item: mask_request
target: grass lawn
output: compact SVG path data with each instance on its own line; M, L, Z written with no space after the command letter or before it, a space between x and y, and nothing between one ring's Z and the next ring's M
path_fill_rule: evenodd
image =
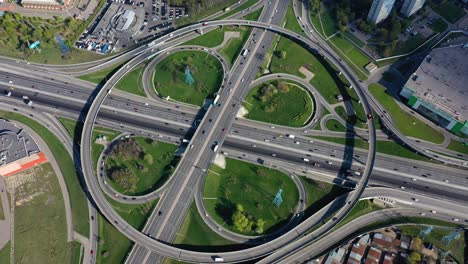
M349 31L345 31L345 32L340 33L347 37L350 40L347 40L352 42L359 47L361 47L361 48L365 46L365 43L361 41L361 40L356 37L351 33Z
M438 18L434 20L431 26L431 29L436 32L441 32L445 31L448 27L448 25L442 18Z
M249 0L247 1L241 5L235 8L236 9L231 9L230 11L226 12L222 15L216 18L215 20L220 20L237 13L248 8L252 6L259 1L257 0Z
M195 45L204 46L210 48L212 48L218 46L223 42L224 38L224 32L225 32L224 28L220 27L218 27L208 32L204 32L204 34L190 40L182 44L183 45Z
M346 132L346 127L344 126L339 122L335 119L330 119L326 122L326 126L328 130L342 132Z
M307 201L306 199L307 208L304 215L308 216L313 214L338 197L347 192L347 190L335 185L319 181L316 181L309 178L303 177L299 177L304 186L306 190L307 194Z
M285 19L286 23L284 26L285 28L297 33L303 36L307 36L306 35L301 26L298 22L293 9L292 1L290 1L288 8L285 15Z
M250 35L251 29L246 27L243 27L238 29L235 31L240 33L240 37L238 38L230 38L227 42L219 51L226 59L232 65L233 65L235 60L241 52L243 48L245 43Z
M19 114L10 112L4 112L0 111L0 117L21 122L32 128L35 132L39 134L49 147L55 158L61 170L65 180L70 197L73 219L74 230L87 237L89 235L88 214L88 209L85 195L81 188L78 176L75 169L73 161L66 149L58 138L46 128L37 122L29 118Z
M6 243L3 248L0 249L0 263L10 263L10 257L11 247L10 243L11 243L10 241ZM80 263L75 263L78 264Z
M349 213L334 229L338 229L338 228L355 219L361 216L377 210L384 209L381 207L376 205L369 200L360 200L353 208Z
M128 73L116 84L116 88L120 90L142 96L146 96L143 86L143 83L142 76L146 65L143 64L138 66Z
M232 225L231 217L235 210L236 204L240 204L244 207L245 212L252 216L254 220L262 218L265 222L264 229L266 234L272 232L285 224L292 215L293 209L296 205L298 201L298 191L293 181L285 174L281 172L260 166L231 159L226 159L226 169L222 169L216 166L212 166L206 178L204 189L204 198L217 198L204 200L208 212L213 218L217 222L232 231L238 232ZM282 196L283 202L279 208L274 205L272 201L280 188L283 190Z
M399 42L398 44L398 48L397 48L393 51L391 55L395 55L404 54L412 51L422 44L430 38L432 37L432 35L426 38L424 37L420 34L416 35L403 42Z
M309 92L303 88L299 88L296 84L290 83L285 84L289 87L289 92L278 92L272 96L269 100L262 102L260 99L262 86L272 83L277 83L275 82L267 82L269 83L262 84L252 89L246 98L244 106L249 112L247 118L259 121L281 125L297 127L302 127L309 121L312 115L314 106Z
M69 263L72 258L72 243L67 243L67 224L65 214L64 199L56 176L50 164L46 163L27 170L16 176L22 178L24 183L15 188L15 222L14 226L15 248L14 257L16 263Z
M196 13L192 11L190 15L191 16L181 18L177 20L176 21L177 27L180 27L184 25L196 22L203 19L203 18L213 14L217 12L221 11L226 7L230 6L239 1L237 0L225 0L223 1L218 1L213 4L207 5L209 6L204 6Z
M127 222L132 226L138 230L142 230L147 219L156 205L159 200L155 200L144 204L124 204L114 200L108 197L107 200L111 205L114 210Z
M447 149L459 152L464 154L468 154L468 145L464 145L464 143L456 140L451 139L450 142L450 143L447 148Z
M96 263L107 264L124 263L126 257L133 243L133 242L126 237L121 233L100 214L99 213L97 218L98 224L98 243L96 255Z
M311 20L314 25L314 26L322 36L326 37L330 36L338 31L337 25L336 24L335 19L331 11L327 10L324 11L320 13L320 19L318 14L314 12L311 12Z
M243 17L245 18L242 19L253 21L257 21L263 9L263 7Z
M433 8L433 10L443 17L451 23L453 24L454 23L460 19L465 15L465 13L464 9L459 7L452 3L448 1L444 2L446 3L442 3Z
M178 162L179 158L173 155L179 146L171 144L150 139L151 138L136 137L138 138L133 138L141 147L144 155L151 154L153 162L149 162L145 159L138 158L124 159L118 155L108 155L106 162L106 174L108 183L117 191L129 195L142 195L150 192L162 186L167 179L171 176ZM133 174L137 176L138 179L134 190L127 189L121 186L111 179L110 176L112 171L121 168L127 168L131 170ZM136 168L138 163L144 167L144 168L140 170Z
M345 86L338 77L335 70L328 64L328 62L321 57L317 57L296 43L288 39L281 37L274 53L273 54L270 66L270 71L274 73L288 73L302 77L306 77L298 71L301 66L304 66L310 70L315 75L310 82L322 95L329 103L336 103L337 101L334 95L342 93L339 91ZM282 59L280 55L281 51L286 51L286 56Z
M464 263L464 251L466 247L464 239L464 233L465 232L461 231L461 235L458 240L454 240L447 245L442 242L442 237L450 234L454 230L449 230L435 227L429 235L423 239L424 242L428 242L432 244L438 248L447 251L451 251L450 255L456 259L458 263ZM417 237L421 230L425 230L427 227L425 226L406 225L402 226L398 226L402 234L408 235L413 237Z
M76 241L74 241L70 244L72 244L72 249L71 264L80 264L83 262L81 262L83 257L82 254L82 247L80 243ZM1 261L1 256L0 258L0 263Z
M203 251L211 252L211 250L216 251L232 251L234 242L228 240L220 236L213 231L207 226L202 218L198 212L194 201L187 214L183 223L177 233L175 239L173 243L179 247L190 250Z
M78 123L73 120L65 118L58 118L70 135L74 143L81 141L82 123ZM109 142L111 141L120 134L120 132L107 128L96 126L94 128L92 136L93 136L92 142L95 142L98 135L103 135L107 137L107 141ZM96 167L99 156L104 149L104 145L93 143L91 152L94 165Z
M370 61L369 57L356 47L354 45L341 35L336 35L329 39L339 50L343 54L345 55L341 57L345 59L349 58L352 63L348 63L360 77L360 79L367 79L367 73L365 67Z
M170 96L171 99L195 105L202 106L206 98L212 98L219 88L223 79L223 70L220 62L213 56L201 51L180 51L170 55L158 64L155 68L154 81L156 89L164 97ZM185 83L185 72L186 66L189 66L195 83L191 86Z
M109 67L102 70L85 75L78 76L78 78L84 80L98 84L107 77L109 78L112 74L116 72L123 64L119 64L117 65L113 65Z
M386 93L385 89L386 88L378 84L374 83L368 86L368 89L373 95L391 115L397 126L400 131L406 135L409 136L436 143L442 143L444 139L443 135L439 132L434 129L429 125L408 113L403 111L400 107L395 101L393 97Z
M406 148L403 146L393 141L376 141L376 148L377 152L378 152L390 155L399 156L399 157L412 159L424 161L430 161L429 159L423 156L417 154L411 150ZM339 144L347 144L347 140L344 138L340 138L319 136L315 136L312 138L328 141ZM351 141L354 147L368 150L368 144L366 140L355 138Z

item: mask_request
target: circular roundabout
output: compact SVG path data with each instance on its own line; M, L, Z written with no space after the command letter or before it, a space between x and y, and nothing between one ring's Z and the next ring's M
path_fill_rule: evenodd
M270 254L303 236L312 227L321 222L325 213L320 211L311 216L290 230L280 234L277 238L257 246L236 251L215 253L211 252L199 252L181 249L149 237L126 223L109 205L96 180L90 155L91 147L91 136L95 120L101 105L114 86L124 75L154 53L148 49L127 63L127 66L120 69L106 82L99 92L90 108L85 120L83 129L80 152L83 171L88 189L95 202L105 217L122 233L130 239L163 256L190 262L214 262L214 256L220 256L226 262L240 262L255 259ZM261 28L285 35L299 43L310 51L325 57L331 61L350 82L355 88L366 114L370 115L371 113L368 103L362 92L360 84L351 72L337 59L327 50L322 50L319 45L292 32L283 28L265 23L239 20L210 21L210 26L229 25L241 25ZM336 210L333 218L305 236L304 244L310 243L322 236L334 227L339 221L343 219L356 203L364 190L372 170L375 154L375 129L373 122L369 122L369 155L360 181L356 186L356 190L343 198ZM165 43L171 39L205 26L206 23L197 23L175 31L169 35L161 36L159 47L156 52L160 52L164 47ZM171 183L171 178L166 184Z

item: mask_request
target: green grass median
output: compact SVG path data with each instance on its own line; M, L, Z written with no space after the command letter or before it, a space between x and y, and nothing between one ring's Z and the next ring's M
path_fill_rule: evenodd
M173 100L195 105L202 106L206 98L213 98L215 93L218 91L223 79L223 69L221 63L213 56L201 51L179 51L168 56L155 67L154 81L156 89L163 97L170 96ZM187 84L185 73L186 67L189 67L192 76L195 82L191 85Z
M235 60L242 51L245 43L250 35L251 29L246 27L242 27L233 32L239 32L239 38L233 38L229 39L225 45L219 50L220 54L222 54L231 65L233 65Z
M442 143L444 139L443 134L439 132L433 128L429 125L420 120L414 116L406 112L396 103L394 98L386 92L385 88L384 86L374 83L369 86L369 90L373 95L381 104L392 117L397 127L401 132L407 136L417 138L438 144Z
M98 221L98 242L96 256L96 263L107 264L124 263L125 259L133 244L134 243L119 231L100 214L99 213L94 221Z
M468 156L468 143L466 144L462 142L455 140L451 139L449 144L447 147L447 149L455 151L460 153L467 154Z

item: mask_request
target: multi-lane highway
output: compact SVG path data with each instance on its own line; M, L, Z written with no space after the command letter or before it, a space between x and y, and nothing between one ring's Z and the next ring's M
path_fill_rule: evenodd
M73 112L83 111L83 102L90 101L90 108L84 123L81 150L83 172L90 192L102 212L116 228L141 246L136 246L129 259L130 264L160 261L160 257L149 250L165 256L192 262L213 262L215 255L222 256L226 262L236 262L254 259L282 248L280 260L305 245L317 249L316 244L310 244L336 225L349 211L364 191L374 163L375 145L375 129L371 121L368 125L369 151L362 151L344 146L317 141L304 137L298 137L294 142L283 136L286 129L276 131L263 125L242 124L244 121L235 121L235 115L249 89L266 51L274 35L270 31L280 33L300 42L311 50L325 56L336 66L355 88L362 102L366 115L371 113L365 95L368 96L354 75L324 43L311 41L278 26L287 7L287 1L271 1L263 11L259 22L250 22L238 20L210 21L208 26L229 25L242 25L258 27L265 30L254 29L245 48L251 51L247 56L238 58L230 70L224 69L226 77L219 94L219 100L205 112L195 117L192 107L177 106L164 109L151 105L141 98L125 98L111 94L113 86L128 72L143 61L178 44L188 34L205 25L195 24L162 37L154 47L142 47L137 56L131 60L106 82L98 93L90 95L89 90L80 88L60 94L34 91L37 85L47 85L51 82L30 84L26 78L15 78L15 90L30 94L40 104L58 106ZM319 169L326 172L338 171L341 177L348 170L360 171L361 176L350 179L357 183L356 190L344 198L340 207L336 200L330 208L338 210L334 218L310 234L306 240L298 240L288 246L288 243L297 239L307 230L324 218L318 212L278 238L257 247L236 252L212 253L201 253L178 249L161 242L170 242L182 221L200 182L219 149L230 151L231 148L244 153L248 153L284 162L304 165L304 174L308 174L308 166L304 162L304 157L310 157L310 161L326 164ZM163 195L142 233L130 226L111 209L97 183L90 155L92 129L99 113L100 120L119 120L121 129L126 125L154 129L174 135L180 135L191 138L190 144L194 146L187 149L174 174L168 182ZM382 163L382 168L376 167L376 174L381 175L380 181L395 186L425 192L435 184L443 189L459 186L448 198L463 201L466 183L465 179L459 177L459 170L422 163L418 166L414 163L402 165L405 161L379 154L376 164ZM434 169L446 174L444 180L432 175ZM444 159L444 162L462 165L457 159ZM196 129L192 128L193 120L201 119ZM423 170L419 166L431 172L418 176ZM108 96L109 100L101 109L101 105ZM454 176L446 175L450 170ZM373 103L375 109L380 107ZM420 147L409 145L415 149ZM50 80L57 85L56 80ZM392 125L390 118L387 122Z

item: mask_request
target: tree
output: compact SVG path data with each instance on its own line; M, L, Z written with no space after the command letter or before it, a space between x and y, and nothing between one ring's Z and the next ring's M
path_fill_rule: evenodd
M390 39L393 40L397 39L402 29L402 26L400 22L398 21L394 23L392 23L390 34Z
M315 12L319 12L320 8L320 0L314 0L310 1L310 6L311 10Z
M234 226L238 231L247 233L252 231L253 221L250 220L245 214L243 206L241 204L237 204L236 206L236 210L232 216L232 221Z
M414 250L419 251L422 249L423 244L421 238L417 237L413 240L413 246Z
M280 82L277 87L278 87L278 90L283 93L285 93L289 92L289 85L285 82Z
M255 224L255 231L257 234L261 234L265 231L263 229L264 227L264 220L262 219L258 219Z
M148 153L144 155L144 159L147 163L151 165L152 163L153 165L154 159L153 161L153 156L149 153Z
M112 180L116 182L118 185L126 189L127 190L131 190L135 189L138 178L134 175L130 169L126 168L122 169L118 169L113 171L110 176Z
M286 59L287 53L287 52L283 50L284 51L281 51L280 55L281 59Z
M419 253L415 251L413 251L409 256L408 260L407 260L409 264L416 264L420 262L421 261L421 257L420 253Z

